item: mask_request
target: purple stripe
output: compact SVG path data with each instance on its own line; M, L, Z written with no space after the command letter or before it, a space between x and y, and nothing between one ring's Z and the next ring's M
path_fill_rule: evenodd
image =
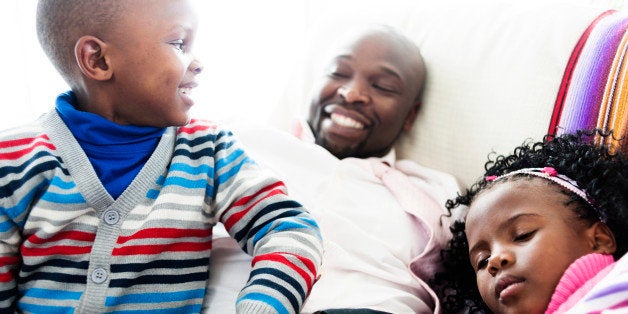
M612 14L598 24L591 34L584 48L576 66L572 79L572 83L567 94L565 107L561 119L560 126L563 133L569 133L579 129L590 129L596 127L598 115L609 73L619 45L628 25L628 20L624 14Z
M621 282L616 284L612 285L600 290L593 294L588 297L587 300L588 301L616 294L621 293L625 294L625 298L628 299L628 282Z

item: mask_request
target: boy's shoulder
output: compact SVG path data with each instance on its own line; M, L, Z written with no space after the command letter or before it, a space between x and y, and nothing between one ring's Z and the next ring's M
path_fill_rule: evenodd
M227 133L231 134L231 132L222 126L215 122L209 120L199 119L192 119L185 125L177 128L177 136L188 136L214 134Z
M6 129L0 131L0 151L4 151L14 149L23 149L29 147L43 145L48 146L52 145L48 136L40 120L36 120L27 124Z

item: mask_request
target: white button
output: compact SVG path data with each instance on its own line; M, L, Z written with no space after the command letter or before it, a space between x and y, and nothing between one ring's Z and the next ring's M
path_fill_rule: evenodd
M119 220L120 217L118 212L114 210L109 210L104 213L104 220L107 224L112 225L116 224Z
M105 269L101 268L97 268L92 272L91 277L92 281L99 284L104 282L107 278L107 272Z

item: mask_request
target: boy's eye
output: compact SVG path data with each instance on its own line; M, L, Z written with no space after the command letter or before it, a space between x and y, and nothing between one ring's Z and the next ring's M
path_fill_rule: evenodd
M174 46L177 50L183 51L184 45L184 41L182 40L177 40L169 43Z

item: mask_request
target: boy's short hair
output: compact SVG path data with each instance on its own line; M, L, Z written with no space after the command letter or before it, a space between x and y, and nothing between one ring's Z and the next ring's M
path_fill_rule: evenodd
M119 13L124 6L126 0L38 0L36 19L36 28L40 44L48 57L59 72L71 86L75 78L75 63L74 50L76 42L81 36L89 34L98 37L102 36L105 31L114 27Z

